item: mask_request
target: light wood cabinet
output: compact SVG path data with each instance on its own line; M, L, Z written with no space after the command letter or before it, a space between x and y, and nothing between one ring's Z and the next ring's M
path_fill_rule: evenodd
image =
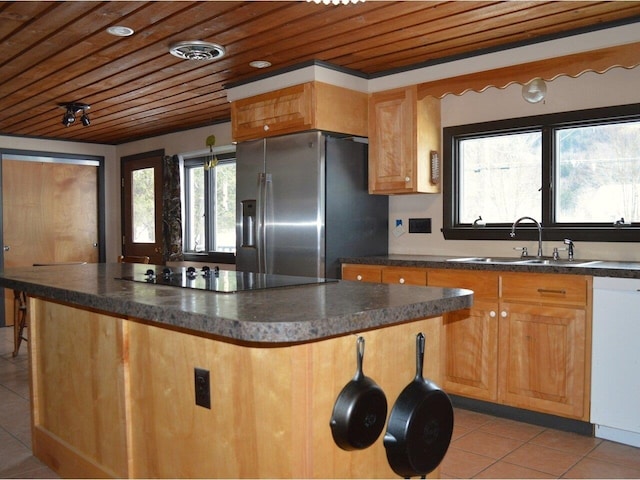
M423 286L427 286L427 270L422 268L397 267L351 264L344 264L342 267L342 279L369 282L393 284L401 284Z
M369 191L373 194L426 193L435 193L440 192L439 171L431 168L432 151L440 157L440 100L430 96L418 99L417 86L414 86L371 94L369 100Z
M344 264L342 267L342 279L345 280L369 282L378 283L382 283L382 267L369 265L349 264Z
M231 102L232 131L233 139L237 141L243 141L315 129L366 137L368 133L368 103L367 94L320 82L309 82Z
M375 280L387 283L422 284L424 278L428 286L470 289L474 291L474 304L471 308L444 314L440 341L441 345L442 387L447 392L467 397L585 421L589 420L591 335L592 277L571 275L414 268L361 265L344 265L342 275L358 275L368 279L375 271Z
M471 308L449 313L443 317L442 342L443 346L442 371L442 388L451 393L487 401L497 401L498 349L499 274L495 272L471 272L456 270L428 270L428 285L433 286L466 288L474 291L474 304Z
M400 284L424 286L427 286L427 273L425 269L396 267L385 267L382 271L382 282L390 284Z
M502 276L502 298L500 306L499 343L499 400L509 405L582 420L589 420L589 397L591 326L591 278L583 276L538 274L521 275L506 273Z

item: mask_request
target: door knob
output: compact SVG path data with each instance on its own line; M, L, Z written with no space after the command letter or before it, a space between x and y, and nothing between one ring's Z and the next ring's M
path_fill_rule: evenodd
M5 252L10 250L10 247L8 245L4 245L3 249Z

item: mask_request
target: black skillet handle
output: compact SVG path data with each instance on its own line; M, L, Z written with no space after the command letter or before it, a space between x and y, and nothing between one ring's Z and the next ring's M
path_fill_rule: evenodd
M416 337L416 380L423 380L423 368L425 352L425 336L421 331Z
M357 338L356 350L357 360L357 367L355 375L353 380L357 381L364 378L363 367L363 359L364 355L365 341L363 337L359 336Z

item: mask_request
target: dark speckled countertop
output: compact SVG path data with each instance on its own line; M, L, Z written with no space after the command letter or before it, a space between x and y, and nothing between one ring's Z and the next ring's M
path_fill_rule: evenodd
M605 277L640 278L640 262L630 262L601 260L589 260L577 259L571 264L566 263L543 265L537 265L513 263L494 263L488 262L474 263L451 261L454 259L469 258L473 255L462 256L409 255L405 254L391 254L384 256L379 256L344 258L340 259L342 263L406 267L457 269L470 270L487 270L538 273L549 273L587 275Z
M112 314L137 318L163 326L175 327L198 334L213 335L235 341L251 343L284 344L305 342L377 328L427 317L438 316L445 312L466 308L472 305L473 295L470 290L376 284L345 281L316 285L289 287L234 293L217 293L158 285L150 285L116 279L123 276L143 273L151 266L130 264L86 264L47 266L4 270L0 275L0 286L23 291L30 295L103 311Z

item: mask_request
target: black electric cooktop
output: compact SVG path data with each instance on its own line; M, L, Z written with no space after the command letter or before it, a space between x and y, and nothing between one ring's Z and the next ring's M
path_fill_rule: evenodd
M330 283L338 280L321 278L258 273L237 271L221 270L217 267L211 268L205 266L199 271L192 267L169 268L155 269L150 268L144 273L137 274L133 276L123 276L118 279L148 284L171 286L223 293L232 293L265 289Z

